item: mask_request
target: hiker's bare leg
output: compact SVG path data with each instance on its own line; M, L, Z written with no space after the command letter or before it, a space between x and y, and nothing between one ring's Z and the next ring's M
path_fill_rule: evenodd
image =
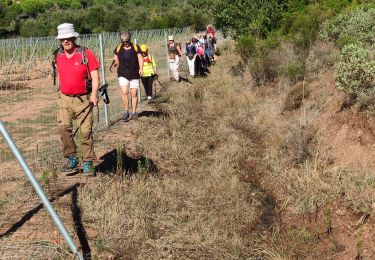
M136 111L138 101L138 97L137 94L138 88L132 88L130 89L131 97L132 113L135 113Z
M129 101L128 96L129 90L128 92L129 87L127 86L121 86L121 94L123 103L124 111L128 111L129 107Z

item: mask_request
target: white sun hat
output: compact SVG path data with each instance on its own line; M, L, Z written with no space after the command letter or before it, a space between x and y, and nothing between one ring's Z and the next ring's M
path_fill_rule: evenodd
M174 39L174 37L173 36L169 36L168 39L169 41L173 41Z
M75 32L73 24L69 23L64 23L62 24L61 24L57 27L58 31L58 37L57 35L56 39L65 39L73 37L78 37L79 35L79 33Z

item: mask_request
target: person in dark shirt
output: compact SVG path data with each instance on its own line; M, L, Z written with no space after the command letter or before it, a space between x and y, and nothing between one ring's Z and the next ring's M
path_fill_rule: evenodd
M139 91L140 81L139 83L140 78L143 74L143 56L141 50L139 46L131 42L131 35L129 31L125 31L120 34L121 43L114 51L114 65L117 69L118 78L122 96L124 111L123 117L123 121L127 122L131 119L135 119L138 117L136 112L138 100L137 93ZM129 114L129 104L128 95L129 89L130 87L131 101L131 111Z
M197 51L196 46L193 42L193 41L194 38L187 43L186 44L185 49L186 57L188 65L189 71L190 76L195 77L196 75L196 63Z

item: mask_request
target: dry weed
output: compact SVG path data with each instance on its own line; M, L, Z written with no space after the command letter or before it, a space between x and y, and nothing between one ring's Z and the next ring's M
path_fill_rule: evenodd
M284 105L283 106L283 110L291 111L292 110L299 108L302 104L304 99L308 97L311 92L311 90L308 85L304 81L298 83L291 88L287 93L285 97Z
M159 108L168 112L169 117L152 118L139 126L143 129L137 132L138 143L145 155L158 165L160 178L142 174L120 178L100 180L94 187L85 187L81 196L85 222L93 228L100 227L96 250L98 255L102 252L110 252L115 255L139 259L231 259L248 258L254 255L252 243L255 237L260 211L260 202L253 186L239 180L240 174L247 173L240 164L258 156L261 152L264 133L256 125L255 109L251 106L256 101L256 97L249 88L244 88L240 80L231 77L224 64L214 68L212 73L223 76L210 78L210 82L204 79L195 80L194 85L185 85L171 86L169 93L170 99L168 103L158 104Z
M332 166L329 156L319 151L319 134L313 126L306 123L306 115L300 116L296 113L289 117L280 114L287 88L276 89L247 87L248 81L230 75L230 67L238 62L238 57L230 53L225 54L207 79L194 79L194 84L171 85L164 103L157 103L157 109L169 114L164 117L157 117L140 120L136 134L138 149L158 166L158 178L146 171L132 176L99 179L95 186L85 186L80 197L85 225L97 230L99 235L95 239L94 257L108 253L118 257L137 259L248 259L255 256L259 259L298 259L319 257L316 238L307 229L282 226L272 222L274 228L267 232L258 232L265 196L261 192L271 190L278 203L275 210L283 210L288 218L296 219L302 215L314 213L340 198L344 199L346 205L361 213L370 214L373 203L375 181L370 170L346 171ZM283 59L292 60L297 57L287 51ZM300 100L301 87L292 98ZM265 189L257 189L259 184Z

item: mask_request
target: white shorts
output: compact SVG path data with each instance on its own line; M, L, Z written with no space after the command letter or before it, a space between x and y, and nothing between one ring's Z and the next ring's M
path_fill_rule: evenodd
M123 77L120 77L118 78L120 87L128 87L135 89L133 88L139 89L140 84L139 79L135 79L129 80Z

